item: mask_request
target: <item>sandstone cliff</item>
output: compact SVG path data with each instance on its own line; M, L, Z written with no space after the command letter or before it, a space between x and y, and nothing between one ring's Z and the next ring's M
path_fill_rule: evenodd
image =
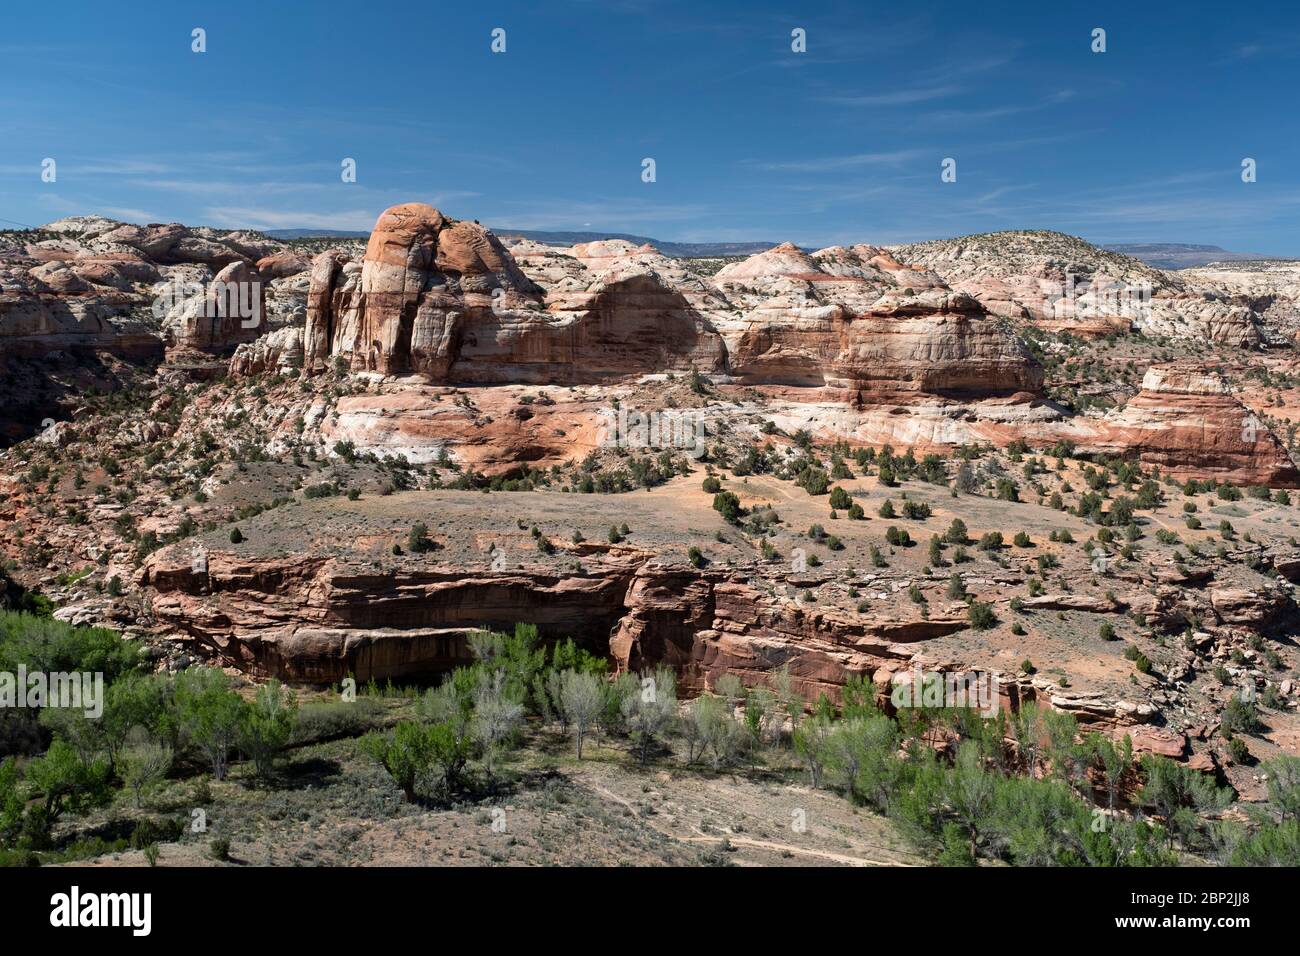
M1300 473L1284 447L1251 410L1236 399L1226 381L1211 369L1195 364L1152 365L1143 379L1142 390L1124 406L1092 424L1096 434L1084 438L1083 445L1104 453L1136 455L1141 461L1174 476L1290 488L1300 484Z
M525 276L497 238L477 224L452 220L428 206L409 204L385 211L377 223L358 274L338 254L324 253L313 262L305 341L308 368L323 368L327 357L340 356L353 371L416 372L430 380L475 383L600 381L663 370L719 367L722 356L719 338L683 298L649 271L597 283L546 310L541 289Z

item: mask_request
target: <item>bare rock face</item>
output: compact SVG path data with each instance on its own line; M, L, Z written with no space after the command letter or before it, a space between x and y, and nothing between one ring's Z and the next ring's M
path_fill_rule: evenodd
M496 237L475 223L451 220L425 204L405 204L382 213L370 240L358 278L341 255L326 252L313 261L305 340L306 367L319 370L330 356L342 357L353 370L391 374L415 372L434 382L489 383L518 382L591 382L700 364L710 369L722 364L721 341L704 320L693 313L685 299L650 273L633 274L577 290L546 310L541 289L528 279Z
M534 620L543 631L568 633L583 641L594 641L617 621L629 578L625 569L581 578L528 573L468 574L462 569L427 569L397 575L376 573L322 559L241 559L214 553L207 558L207 571L195 572L188 557L150 562L142 574L157 590L154 612L182 633L187 633L227 662L257 675L312 682L335 682L350 673L361 679L439 674L466 662L465 634L484 627L511 628L516 620Z
M127 378L145 375L170 352L203 365L305 311L306 287L296 290L296 258L281 244L249 232L224 233L174 224L138 226L94 216L63 219L14 238L0 239L0 442L31 435L45 418L62 418L77 408L79 388L113 389ZM217 279L260 284L261 300L255 307L249 295L247 314L234 315L209 286ZM251 265L259 260L268 264L265 276Z
M286 326L250 342L238 345L231 359L230 374L245 376L266 373L286 373L300 369L303 364L303 328L294 326Z
M740 262L730 264L719 271L716 277L717 283L754 284L767 281L772 277L786 276L791 277L808 277L814 280L822 275L817 263L810 255L792 243L787 242L761 253L757 253Z
M554 303L548 311L570 330L557 336L561 351L560 364L574 364L568 380L598 381L640 375L649 372L680 372L692 367L704 372L720 371L724 362L724 344L709 322L695 310L684 294L667 284L655 271L637 271L601 278L560 307Z
M1231 301L1258 316L1261 334L1271 344L1294 345L1300 330L1300 263L1293 261L1261 261L1215 263L1196 269L1181 270L1180 274L1199 288L1214 290L1218 294L1231 296Z
M295 252L277 252L263 257L256 262L256 269L262 276L269 279L278 278L284 278L306 272L310 267L310 262Z
M751 305L743 318L718 322L728 340L730 373L747 384L821 388L854 406L900 399L919 393L974 398L1039 391L1042 372L1024 347L972 297L949 290L932 274L902 267L888 255L870 247L830 248L811 256L788 244L720 270L717 284L735 301Z
M1247 298L1233 295L1205 282L1191 281L1181 273L1166 272L1124 255L1099 248L1075 237L1052 231L1009 231L899 246L891 250L906 262L922 264L937 273L953 288L971 294L997 315L1041 325L1046 329L1090 336L1124 333L1135 327L1152 334L1248 347L1260 345L1262 317Z
M524 277L497 239L477 224L454 222L427 205L414 203L392 207L380 216L368 243L358 282L350 288L337 282L344 274L339 257L320 256L314 261L308 307L307 357L311 368L319 367L323 342L329 342L329 354L343 357L352 370L387 374L421 372L440 379L458 356L462 338L473 323L492 320L498 312L509 320L528 303L540 310L541 292Z
M1275 621L1291 604L1282 592L1274 589L1255 591L1242 588L1219 588L1210 590L1210 603L1217 617L1225 624L1245 626L1258 629L1265 628Z
M162 335L153 329L148 315L163 280L206 283L216 280L261 283L269 276L289 277L300 264L282 245L248 232L222 233L175 224L138 226L93 216L68 218L43 226L39 233L55 235L14 249L0 249L0 354L35 357L57 349L87 349L110 352L136 362L160 359L165 344L175 348L220 352L257 337L268 328L260 309L233 329L224 329L226 314L206 316L200 303L178 301L164 318ZM250 265L260 259L270 270L265 276Z
M328 363L332 352L333 325L334 317L341 314L345 302L351 299L360 277L360 267L350 263L347 254L334 250L329 250L316 255L311 264L305 328L303 339L305 367L310 371L322 371ZM352 266L347 276L343 275L345 265Z
M545 468L585 456L600 447L605 423L599 412L606 403L597 395L576 395L566 390L554 390L555 397L528 405L518 404L525 389L484 389L472 405L459 402L450 387L406 381L385 386L383 393L342 396L335 405L335 413L320 424L320 435L329 448L339 441L349 442L360 452L384 456L401 455L413 463L431 463L446 455L482 474L495 475L517 470L522 461L535 468Z
M611 554L579 577L530 567L498 571L426 564L378 571L373 565L314 555L249 557L213 551L198 571L191 557L174 547L154 553L141 571L140 582L153 588L152 612L159 624L189 636L207 652L256 676L328 684L351 674L360 680L425 679L464 664L470 657L466 637L479 628L508 629L520 621L536 624L543 637L570 637L594 653L610 656L619 672L638 672L664 665L675 671L681 690L691 695L716 688L723 675L735 675L748 685L764 683L778 670L788 669L793 689L810 703L823 693L837 701L848 678L865 675L884 688L910 677L910 668L964 670L960 662L938 660L922 651L924 641L959 632L969 625L961 601L926 616L885 606L868 616L811 608L755 585L744 570L712 571L662 563L642 551ZM1152 708L1119 701L1044 695L1050 705L1101 725L1126 726L1150 720ZM1013 710L1040 693L1013 680L1003 681L1001 703Z
M135 248L147 258L160 264L202 263L218 269L237 261L248 261L245 252L177 223L163 225L138 226L126 224L97 237L102 242L119 244Z
M163 321L164 331L170 355L189 353L222 354L232 352L240 343L251 342L268 330L263 301L263 279L241 259L224 267L198 296L182 297Z
M610 654L619 668L637 670L662 664L676 669L684 688L693 693L713 686L724 673L739 674L750 682L788 665L796 688L810 701L823 691L836 698L847 676L904 669L915 653L908 642L965 628L965 615L920 622L926 633L900 628L896 620L849 621L774 600L736 575L661 565L634 555L612 561L580 577L525 570L496 572L434 567L400 572L372 572L330 560L305 557L250 559L215 553L206 556L206 571L196 572L190 557L172 549L151 556L140 577L156 590L152 608L159 621L191 637L225 661L254 674L299 681L332 682L352 673L360 680L430 676L465 663L465 634L484 627L509 628L520 620L536 624L544 635L570 636L597 653Z
M1238 484L1260 484L1272 487L1298 487L1300 474L1283 445L1248 408L1238 401L1225 381L1215 372L1196 365L1170 364L1151 366L1144 378L1142 390L1120 409L1108 414L1099 424L1099 434L1087 444L1106 451L1136 453L1143 463L1156 466L1174 477L1223 480Z

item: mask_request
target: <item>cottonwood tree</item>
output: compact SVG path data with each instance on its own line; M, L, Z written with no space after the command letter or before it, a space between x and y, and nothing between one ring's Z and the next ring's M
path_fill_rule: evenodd
M1123 790L1124 778L1132 767L1133 757L1131 736L1125 735L1123 741L1118 745L1108 737L1094 733L1088 738L1093 751L1101 764L1105 777L1108 807L1112 813L1117 809Z
M108 784L109 772L106 760L96 759L90 763L84 763L71 745L60 739L54 739L45 755L27 764L26 773L27 784L43 797L42 809L45 822L52 824L67 810L77 813L87 808L105 803L110 795Z
M751 754L755 754L769 741L775 742L779 739L781 726L781 715L777 710L777 700L775 695L769 688L760 685L751 689L745 705L744 718L746 728L750 737Z
M657 668L652 677L643 674L640 687L633 686L633 692L624 696L620 706L627 727L639 752L641 765L648 763L649 754L656 741L663 737L672 726L677 716L677 701L675 675L669 668Z
M381 764L401 790L406 802L416 802L415 784L427 771L433 759L433 728L414 721L402 721L387 735L374 734L362 739L362 749Z
M859 749L858 764L858 775L855 785L855 792L881 812L889 811L890 799L896 788L900 767L897 755L899 747L900 733L896 722L882 714L858 719Z
M131 671L117 679L107 688L102 724L111 766L116 768L119 751L138 727L153 737L163 737L174 754L176 741L172 739L175 720L168 708L173 689L167 677L161 674L142 675Z
M947 775L947 801L969 840L969 851L971 859L975 859L982 828L993 809L998 778L985 770L979 747L974 741L964 741L959 747L953 768Z
M1051 765L1051 772L1069 784L1074 778L1074 771L1076 756L1074 742L1077 732L1077 722L1073 715L1050 708L1040 714L1041 729L1048 739L1048 758Z
M595 724L602 710L601 678L594 674L575 671L564 671L560 679L558 707L566 724L571 728L574 736L576 758L581 760L584 742Z
M1036 776L1041 743L1040 739L1043 732L1041 724L1041 713L1036 706L1024 705L1016 712L1012 721L1012 729L1021 759L1025 766L1026 773L1030 778Z
M21 773L14 758L0 759L0 848L11 847L16 844L23 827L26 806L26 795Z
M1289 755L1281 755L1264 763L1262 768L1268 777L1267 784L1270 806L1281 822L1300 820L1300 758Z
M770 681L774 693L782 711L790 718L792 727L796 726L803 714L804 699L794 688L793 679L787 663L772 673Z
M809 716L798 723L794 730L793 741L795 751L804 761L809 771L811 787L819 790L823 784L823 776L828 754L827 743L833 732L833 726L830 720L821 716Z
M226 776L230 752L237 742L245 723L248 707L247 703L230 688L229 679L223 672L209 667L184 672L178 677L175 695L175 702L179 717L193 743L200 748L209 761L215 779L222 780Z
M825 741L825 759L827 774L834 783L841 788L852 802L858 802L859 796L857 788L862 766L865 759L862 725L865 721L856 720L836 722Z
M727 673L718 678L714 689L716 694L728 702L733 708L744 700L746 695L745 687L739 677L735 674Z
M153 740L142 727L133 728L120 750L117 763L118 773L127 789L131 791L134 805L137 809L142 806L144 795L154 788L167 774L173 759L173 752L167 745Z
M1186 842L1195 832L1198 823L1196 811L1220 809L1231 799L1230 791L1222 790L1199 772L1161 756L1149 754L1142 758L1144 784L1138 796L1139 805L1153 811L1163 819L1167 830L1168 846L1172 849L1176 836Z
M65 708L45 708L40 713L40 723L75 750L80 761L88 765L110 752L105 734L102 720L88 718L82 710Z
M437 784L444 793L449 793L460 785L465 767L473 751L474 701L481 674L469 668L460 668L455 671L441 684L427 692L418 704L417 713L428 725L428 771L437 770Z
M742 731L734 716L734 712L729 697L707 694L699 697L692 703L689 713L683 723L683 727L689 727L688 740L688 757L692 763L708 752L712 753L712 766L716 769L733 761L742 744Z
M473 735L482 752L485 772L491 778L495 758L500 748L513 738L524 716L524 704L506 694L504 672L498 671L483 678L476 689L474 710Z
M253 759L257 774L265 778L273 771L274 760L287 744L292 734L297 712L297 702L292 692L284 688L278 680L273 679L258 689L253 705L247 712L240 735L240 748Z
M467 725L448 720L433 724L425 728L426 733L428 764L427 773L433 776L432 782L444 796L453 792L461 786L466 766L472 754L473 743L467 731Z
M623 706L626 697L640 690L640 678L636 674L625 672L616 677L612 682L602 682L601 686L602 704L601 711L596 723L596 732L605 734L611 737L626 736L629 732Z
M691 702L678 727L678 735L686 749L686 761L688 765L693 765L702 758L707 747L704 726L707 720L701 709L712 705L700 703L707 698L703 696Z

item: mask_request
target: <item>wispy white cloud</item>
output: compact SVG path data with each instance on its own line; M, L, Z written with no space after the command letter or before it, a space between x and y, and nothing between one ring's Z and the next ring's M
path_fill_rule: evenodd
M322 212L315 210L290 210L235 206L209 206L204 210L205 220L216 226L232 228L246 227L260 229L297 228L325 228L349 230L368 230L372 228L380 209L364 208L330 212Z
M1219 62L1228 63L1274 57L1287 57L1300 55L1300 34L1290 33L1283 33L1236 44Z
M859 107L890 106L905 105L932 100L954 95L962 92L960 87L949 85L943 86L893 90L880 93L860 95L833 95L820 98L825 102L846 106Z
M860 153L844 155L828 156L781 162L762 162L755 164L759 168L771 171L802 172L821 172L851 169L874 166L894 166L906 163L931 154L929 150L913 149L891 151Z
M161 216L156 213L130 207L108 206L98 207L94 212L115 219L141 224L154 223L166 221L166 217Z

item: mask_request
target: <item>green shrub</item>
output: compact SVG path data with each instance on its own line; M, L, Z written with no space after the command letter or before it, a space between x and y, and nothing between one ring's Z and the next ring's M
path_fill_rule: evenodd
M977 630L986 630L996 625L997 618L991 605L977 601L972 601L968 608L968 617L970 625Z
M1264 725L1258 714L1257 708L1254 702L1242 700L1239 696L1234 695L1227 703L1221 715L1221 731L1226 737L1237 733L1250 734L1257 734L1262 730Z
M427 525L423 522L415 522L408 531L407 550L413 554L429 552L437 549L437 543L429 537Z
M928 504L909 499L903 502L903 513L904 517L912 520L924 520L929 518L932 512L931 508Z
M908 531L892 526L887 530L886 539L889 544L893 546L904 547L910 545L911 541Z
M713 508L729 523L737 523L741 513L740 499L733 493L729 491L723 491L715 495L713 502Z

